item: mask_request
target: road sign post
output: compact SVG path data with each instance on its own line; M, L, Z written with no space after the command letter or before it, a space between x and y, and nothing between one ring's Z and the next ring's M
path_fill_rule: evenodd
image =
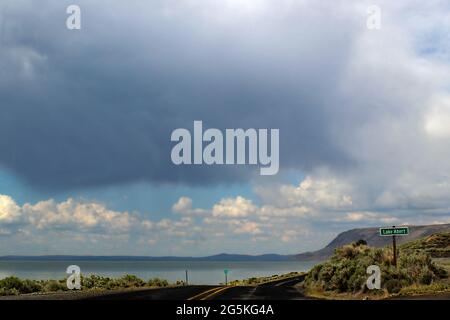
M380 231L380 236L392 236L393 250L393 263L396 268L397 266L397 251L396 240L396 236L404 236L409 234L409 228L407 227L396 227L394 226L390 228L380 228L379 233Z
M224 269L225 279L225 284L227 287L227 279L228 269Z
M394 235L392 236L393 244L393 263L396 268L397 266L397 253L396 240L396 236Z
M188 270L185 270L185 284L187 287L188 283Z

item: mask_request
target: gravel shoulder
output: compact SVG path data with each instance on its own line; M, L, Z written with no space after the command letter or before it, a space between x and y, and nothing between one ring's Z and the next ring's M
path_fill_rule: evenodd
M146 291L151 290L157 290L161 288L155 287L144 287L142 288L134 288L114 290L92 290L76 291L78 290L60 292L42 293L38 293L26 294L11 296L0 296L0 301L9 300L78 300L94 298L112 294L124 294L132 292Z

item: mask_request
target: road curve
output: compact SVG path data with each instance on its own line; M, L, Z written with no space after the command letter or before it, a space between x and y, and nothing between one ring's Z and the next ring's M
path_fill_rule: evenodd
M113 293L89 298L89 300L249 300L280 300L303 299L308 299L294 285L304 280L304 275L273 281L254 286L209 286L205 285L201 286L191 286L143 290L127 292Z
M88 300L187 300L212 289L217 288L217 286L203 285L197 286L189 286L166 288L152 289L118 293L114 293L98 296L91 298L86 299Z
M309 299L294 285L304 280L304 275L273 281L261 284L257 286L242 286L230 287L214 297L215 300L302 300Z

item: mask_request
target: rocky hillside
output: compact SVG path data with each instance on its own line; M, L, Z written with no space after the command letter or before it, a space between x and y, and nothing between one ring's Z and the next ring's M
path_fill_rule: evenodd
M434 234L433 234L424 238L412 241L405 244L401 246L401 250L416 251L423 250L430 254L434 258L450 258L450 232L443 232Z
M294 256L296 260L305 261L322 261L328 259L333 254L334 249L361 239L366 241L369 246L378 247L383 247L392 243L391 237L383 237L379 236L379 228L363 228L359 229L354 229L347 231L341 233L324 248L317 251L299 254ZM417 226L409 226L409 236L397 236L398 242L400 244L426 237L436 233L450 232L450 224L441 224L437 225Z

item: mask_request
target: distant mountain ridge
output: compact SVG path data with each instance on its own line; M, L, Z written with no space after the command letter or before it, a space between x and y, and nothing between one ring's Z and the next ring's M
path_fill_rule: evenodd
M255 255L229 254L221 253L223 254L201 257L188 257L166 256L159 257L155 256L94 256L58 255L27 256L18 256L12 255L0 257L0 261L285 261L294 260L293 255L285 255L271 254Z
M12 255L0 257L0 261L101 261L318 261L322 261L328 259L332 254L335 248L363 239L371 246L380 247L386 246L391 244L391 237L383 237L379 236L379 228L360 228L346 231L341 233L325 247L319 250L293 255L265 254L261 255L229 254L223 253L211 256L197 257L161 256L128 256L124 255L112 256L91 256L61 255L25 256L16 256ZM446 232L450 232L450 224L438 224L440 225L409 226L409 236L397 236L399 244L426 237L436 233Z
M324 248L316 251L298 254L294 256L295 260L304 261L322 261L328 259L332 254L335 249L344 245L357 241L361 239L366 241L370 246L379 247L383 247L391 244L392 240L390 236L379 236L379 228L361 228L359 229L353 229L341 233ZM397 236L397 242L400 244L425 237L441 232L450 232L450 224L440 224L436 225L414 226L409 226L409 235L405 236Z

